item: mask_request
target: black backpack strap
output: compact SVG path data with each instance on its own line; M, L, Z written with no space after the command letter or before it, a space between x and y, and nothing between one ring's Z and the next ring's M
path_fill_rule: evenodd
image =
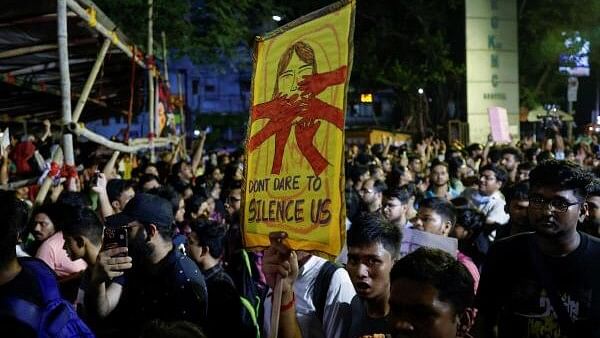
M324 313L327 296L328 291L330 286L333 275L339 267L330 261L326 261L320 269L318 274L316 277L313 289L312 296L313 304L315 307L317 317L323 324L324 320Z
M575 338L575 328L574 323L569 314L565 305L560 298L558 290L553 279L544 263L541 253L537 247L537 243L532 240L529 244L531 255L531 257L535 270L542 285L546 290L551 304L557 315L559 324L561 329L561 333L570 338Z

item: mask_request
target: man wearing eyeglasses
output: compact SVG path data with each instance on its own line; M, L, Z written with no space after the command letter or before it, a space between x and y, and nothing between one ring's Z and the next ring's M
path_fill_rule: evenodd
M386 184L382 181L371 178L366 180L359 192L363 206L363 212L380 214L382 210L383 190L384 192L387 188Z
M600 337L600 241L576 230L578 223L582 222L588 212L586 200L587 190L594 177L572 162L549 160L542 163L531 172L528 215L535 232L519 234L499 241L491 248L483 268L476 302L479 312L475 332L475 337Z

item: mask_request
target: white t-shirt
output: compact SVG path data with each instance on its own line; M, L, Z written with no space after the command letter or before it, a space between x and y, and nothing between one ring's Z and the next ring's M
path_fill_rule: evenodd
M321 320L316 316L316 311L312 299L312 294L314 282L321 268L326 261L325 259L315 256L311 256L305 264L300 268L298 278L294 284L295 302L297 318L303 337L318 338L346 338L350 326L351 318L351 305L352 299L356 294L349 276L346 270L342 268L337 269L333 275L331 281L327 294L324 312L324 324L321 324ZM271 297L267 297L264 306L264 327L268 337L270 331Z

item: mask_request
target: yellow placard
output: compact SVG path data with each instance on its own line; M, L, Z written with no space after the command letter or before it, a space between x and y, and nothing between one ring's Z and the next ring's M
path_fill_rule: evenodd
M276 31L257 39L255 48L254 71L252 83L252 103L246 147L246 174L243 211L244 236L246 247L265 247L269 245L268 234L273 231L284 231L288 233L289 244L296 250L317 251L330 256L338 255L344 240L345 225L344 176L343 168L344 122L346 95L352 60L352 41L355 5L354 0L339 2L296 20Z

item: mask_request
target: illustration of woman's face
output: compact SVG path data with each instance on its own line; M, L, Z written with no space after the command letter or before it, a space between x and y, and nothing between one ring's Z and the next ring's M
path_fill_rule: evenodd
M304 80L302 76L311 75L313 72L313 66L301 60L295 52L294 52L286 69L279 75L278 80L278 87L281 95L285 95L289 97L295 94L301 95L300 94L298 83Z

